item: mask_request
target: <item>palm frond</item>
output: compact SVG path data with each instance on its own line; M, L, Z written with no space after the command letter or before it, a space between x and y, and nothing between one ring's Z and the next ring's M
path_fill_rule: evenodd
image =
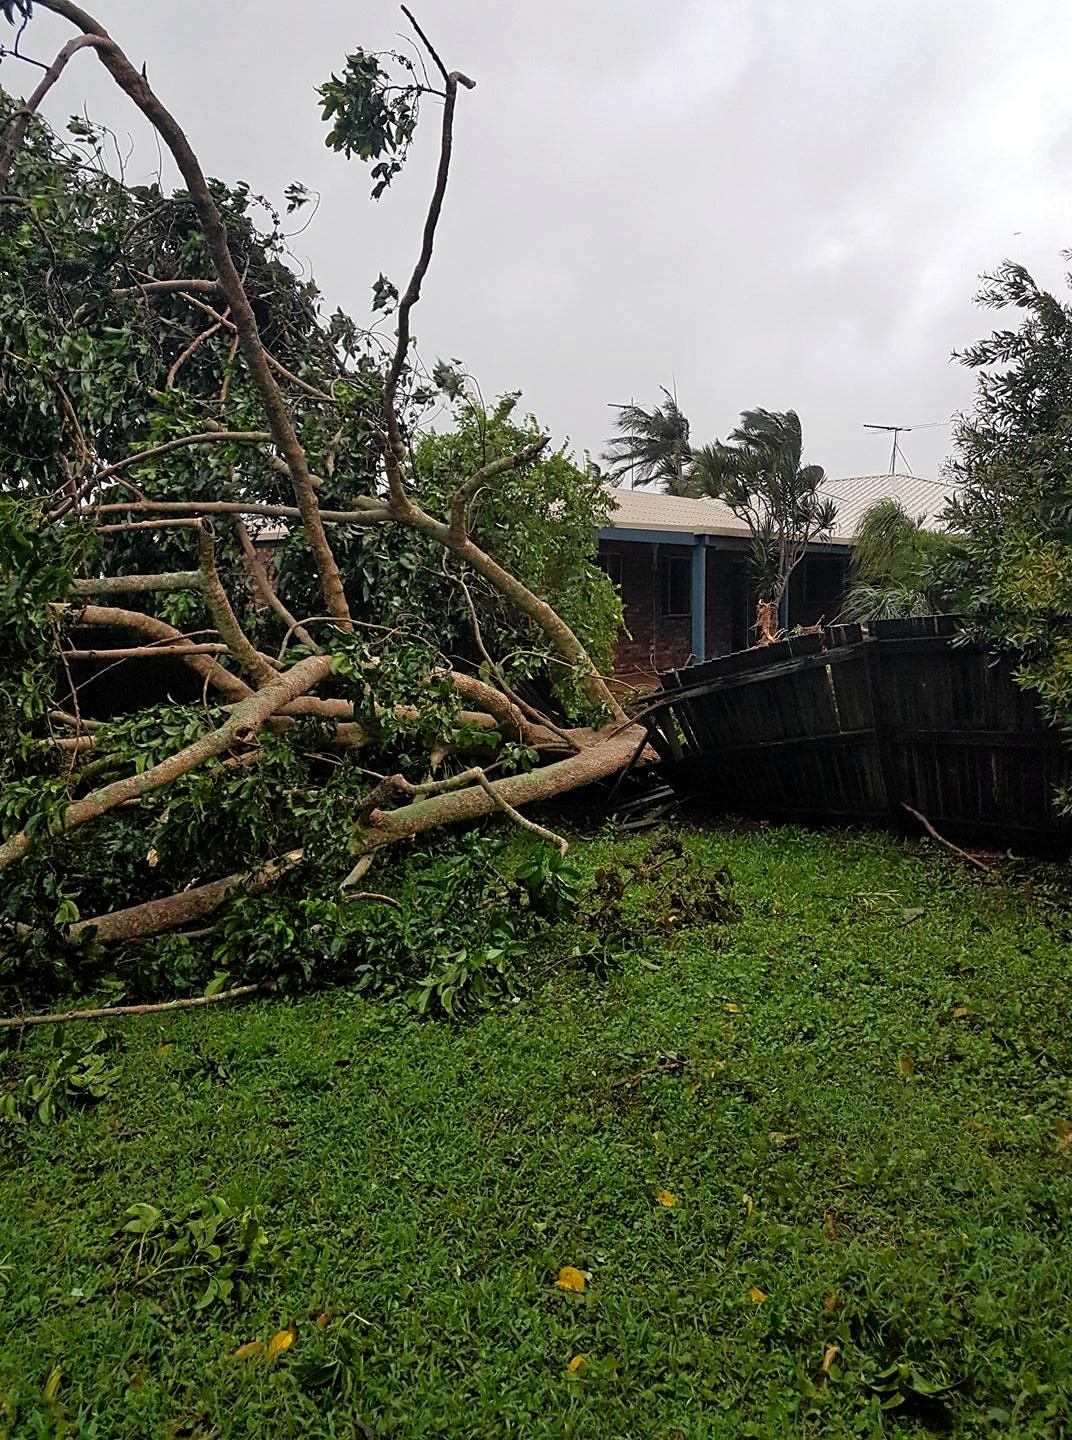
M693 478L701 492L724 503L750 528L753 566L762 591L772 596L780 595L807 542L830 534L838 512L835 503L820 493L827 474L821 465L802 464L802 427L796 411L774 412L760 408L743 412L728 442L714 442L694 452Z
M838 617L838 623L857 623L870 620L910 618L934 614L934 605L927 590L903 583L873 584L857 583L849 589Z
M628 475L633 486L656 481L673 493L681 493L691 469L692 454L689 442L690 427L674 396L663 387L664 403L647 409L634 403L617 406L614 427L617 434L609 441L601 458L607 463L611 480L617 480Z
M914 520L900 502L891 498L876 503L867 510L861 519L853 545L853 564L856 576L865 584L879 583L901 578L916 567L919 557L923 517Z

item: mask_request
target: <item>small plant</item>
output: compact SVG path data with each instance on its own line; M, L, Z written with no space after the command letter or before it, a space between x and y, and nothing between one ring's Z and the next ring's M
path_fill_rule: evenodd
M129 1207L118 1233L124 1247L118 1268L120 1282L138 1290L155 1287L165 1278L182 1289L200 1287L194 1309L204 1309L215 1303L229 1303L242 1289L270 1260L267 1238L255 1208L236 1208L219 1195L207 1195L192 1203L183 1213L168 1218L159 1207L142 1201Z
M493 1000L516 993L516 968L523 949L515 937L503 934L501 944L488 944L476 949L463 949L450 956L438 959L429 973L410 990L409 999L420 1015L439 1009L449 1018L456 1018Z
M546 846L518 869L516 878L524 888L532 911L537 914L557 919L566 917L576 910L583 888L583 878L576 865L558 851Z
M50 1124L74 1108L99 1102L109 1097L119 1071L104 1051L107 1041L106 1031L101 1028L94 1032L91 1040L63 1043L61 1037L56 1037L53 1057L42 1067L23 1076L17 1086L0 1096L0 1119L8 1122Z
M950 1392L950 1386L923 1375L909 1359L903 1357L894 1363L868 1376L865 1382L868 1389L879 1398L882 1411L901 1409L931 1414L941 1411L943 1400Z

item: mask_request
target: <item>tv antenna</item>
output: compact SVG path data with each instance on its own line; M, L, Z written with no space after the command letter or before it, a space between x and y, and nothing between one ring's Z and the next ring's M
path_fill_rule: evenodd
M916 427L872 424L865 423L864 428L870 431L892 433L893 438L888 475L896 474L896 461L899 453L909 475L913 473L905 455L899 443L899 435L903 433L909 433Z

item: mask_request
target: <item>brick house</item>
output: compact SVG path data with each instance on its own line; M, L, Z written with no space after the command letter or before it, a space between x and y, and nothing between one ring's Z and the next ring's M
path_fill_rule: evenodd
M651 491L614 488L616 507L611 524L599 532L598 562L621 591L626 622L616 650L615 671L621 678L649 684L659 672L748 647L757 597L749 566L749 533L744 523L720 502L708 499L685 499ZM953 488L947 484L904 474L827 479L822 491L839 507L831 539L814 545L793 574L788 593L788 626L831 623L837 616L847 584L852 540L865 510L882 499L896 498L912 516L922 516L928 528L941 529L940 515Z

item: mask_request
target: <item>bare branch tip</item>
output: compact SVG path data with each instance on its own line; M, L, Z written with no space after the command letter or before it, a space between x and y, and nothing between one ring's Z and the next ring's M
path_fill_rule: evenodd
M403 3L400 8L409 21L442 75L444 80L448 86L455 77L449 74L442 60L410 9Z

